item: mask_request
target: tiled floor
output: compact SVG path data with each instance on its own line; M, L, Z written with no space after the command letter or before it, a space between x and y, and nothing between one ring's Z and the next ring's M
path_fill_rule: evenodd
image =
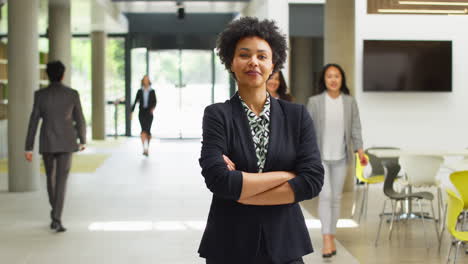
M147 263L190 264L205 263L196 253L206 218L211 197L203 182L198 164L200 140L156 140L152 146L151 157L142 157L138 139L132 137L121 144L103 144L86 149L90 153L111 153L110 158L95 173L72 174L69 181L67 197L63 220L68 230L65 234L57 234L49 231L48 207L44 175L40 192L6 193L7 174L0 174L0 263L11 264L102 264ZM401 224L390 242L387 237L388 224L384 223L379 246L375 248L374 243L383 197L381 184L370 187L368 216L358 227L338 228L338 255L330 260L321 260L321 237L315 217L317 199L303 203L304 211L312 240L317 252L304 257L306 263L380 263L384 264L403 263L422 263L426 264L445 263L450 238L445 232L442 246L439 252L432 222L427 222L429 249L425 247L422 225L417 221ZM343 200L342 217L348 218L352 204L352 195L346 193ZM461 252L457 263L468 263L468 256Z
M184 264L205 263L196 253L208 211L211 195L205 187L198 163L200 145L199 140L155 140L149 158L142 157L138 139L131 138L119 146L103 148L89 148L87 152L112 153L111 157L95 173L70 175L63 221L68 231L62 234L52 233L48 228L49 221L48 217L49 209L45 187L45 176L40 191L28 193L6 193L6 174L0 174L0 263L17 264L75 264L110 263L114 264L127 263L135 264L140 263ZM338 256L329 262L336 263L360 263L338 243ZM312 226L309 231L317 252L321 251L320 230ZM305 257L306 263L323 263L320 253L314 253ZM306 211L305 216L311 224L316 223Z

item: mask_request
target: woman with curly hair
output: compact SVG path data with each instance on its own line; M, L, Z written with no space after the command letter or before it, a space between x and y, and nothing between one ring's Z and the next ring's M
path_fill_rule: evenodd
M210 105L205 110L203 120L203 135L200 164L207 188L213 193L212 201L207 223L198 252L207 264L303 264L302 256L313 252L309 235L299 202L318 196L323 182L323 169L317 144L312 120L304 106L273 98L267 93L266 83L270 76L281 69L286 59L286 40L273 21L248 17L244 17L230 23L218 37L217 48L220 59L237 83L238 92L227 102Z
M287 92L287 85L283 75L282 71L278 71L273 74L268 80L266 85L268 93L273 97L277 99L280 99L285 100L291 102L293 101L293 97L289 94Z

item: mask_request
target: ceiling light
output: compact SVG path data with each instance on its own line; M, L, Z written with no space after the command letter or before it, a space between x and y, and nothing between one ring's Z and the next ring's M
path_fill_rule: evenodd
M468 6L468 2L448 2L440 1L436 2L424 1L399 1L399 4L404 5L430 5L449 6Z
M427 10L409 9L378 9L378 12L381 13L412 13L431 14L465 14L467 13L467 9L463 10Z

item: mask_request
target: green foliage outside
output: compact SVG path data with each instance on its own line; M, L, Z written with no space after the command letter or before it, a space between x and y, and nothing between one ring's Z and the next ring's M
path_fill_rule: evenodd
M80 94L83 110L88 126L90 126L92 121L91 117L92 111L92 96L91 89L92 85L91 46L91 42L90 38L74 38L72 41L72 87L77 90ZM108 38L106 45L106 88L105 95L106 101L125 97L125 59L124 38ZM106 105L106 133L114 133L114 105ZM124 105L118 105L118 130L119 134L124 133L125 121L125 109Z

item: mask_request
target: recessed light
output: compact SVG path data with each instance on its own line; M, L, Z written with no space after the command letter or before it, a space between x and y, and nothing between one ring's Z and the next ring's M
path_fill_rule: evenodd
M440 1L436 2L426 1L399 1L399 4L404 5L429 5L448 6L468 6L468 2L448 2Z
M381 13L412 13L431 14L465 14L467 13L467 9L463 10L433 10L411 9L378 9L378 12Z

